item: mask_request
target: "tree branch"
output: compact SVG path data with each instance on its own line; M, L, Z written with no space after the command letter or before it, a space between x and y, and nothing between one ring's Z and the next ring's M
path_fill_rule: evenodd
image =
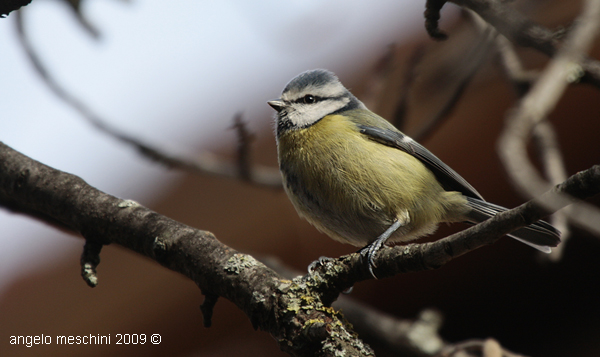
M210 300L204 305L205 323L209 323L216 297L224 297L236 304L250 319L254 327L271 333L283 350L295 356L334 356L342 351L348 356L372 355L371 349L359 340L341 314L329 307L338 295L356 282L372 278L358 253L347 255L317 267L312 274L292 280L285 280L251 256L240 253L218 241L210 232L195 229L158 214L130 200L123 200L97 190L75 176L51 168L29 158L0 143L0 205L56 223L80 233L89 242L99 245L116 243L148 257L170 269L179 272L193 280ZM600 166L595 166L573 176L535 201L531 201L468 229L435 242L392 247L381 251L376 257L376 274L380 277L389 277L397 274L438 268L454 258L485 245L493 243L503 235L538 220L548 214L535 202L551 200L562 192L581 199L600 192Z
M505 349L495 340L490 338L485 340L470 340L452 345L442 351L437 357L466 357L470 356L493 357L526 357L512 352Z
M546 120L539 123L533 130L533 137L541 159L547 179L552 184L557 184L567 179L568 174L559 145L555 129L549 121ZM550 218L549 222L561 232L561 238L562 244L556 247L548 257L555 262L561 259L566 243L571 238L571 229L569 225L569 216L571 216L571 205L559 211L555 212Z
M206 325L210 325L213 308L219 296L227 298L247 314L254 326L272 334L284 351L297 356L335 356L343 352L346 356L372 355L372 350L358 339L342 315L329 307L339 293L357 282L372 278L358 254L350 254L316 268L313 274L292 280L286 280L250 256L240 253L218 241L210 232L197 230L160 215L130 200L123 200L96 190L79 178L51 168L32 160L0 143L0 205L15 211L28 214L79 233L87 240L81 260L83 276L91 286L97 283L96 272L101 246L116 243L149 257L170 269L181 273L195 281L206 297L202 307ZM572 202L564 193L581 199L600 193L600 165L577 174L538 198L471 228L432 243L404 245L382 250L376 257L377 277L388 277L397 274L438 268L454 258L485 245L493 243L503 235L543 218L550 212ZM500 1L486 0L453 1L473 9L502 33L512 31L510 23L518 24L519 35L504 34L518 43L534 47L551 56L562 57L555 49L556 39L550 31L514 14L514 10ZM147 155L178 162L128 136L109 128L81 102L62 89L48 74L32 50L29 55L39 73L58 96L103 130L137 147ZM597 62L584 59L579 62L585 70L582 78L600 87ZM226 169L248 178L247 159L241 151L239 169ZM246 135L241 123L237 130L241 137ZM435 21L434 34L438 24L434 14L427 18ZM247 135L239 147L247 147ZM438 0L437 13L444 1Z
M558 42L557 33L528 19L526 16L511 6L508 1L498 0L448 0L458 5L472 10L493 26L495 27L498 32L514 43L526 47L531 47L545 54L550 57L553 57L557 51ZM600 87L600 62L589 58L584 58L581 63L583 75L579 81Z
M443 349L451 347L440 336L438 332L442 324L443 317L440 312L430 309L422 310L416 320L399 319L343 294L331 306L342 311L358 333L370 343L395 355L410 357L422 357L435 355ZM288 267L277 258L267 257L260 260L288 280L303 274Z
M277 340L282 350L297 356L335 356L343 350L348 356L366 356L372 354L372 350L361 342L340 313L324 305L315 291L301 279L294 281L285 280L249 255L242 254L218 241L212 233L192 228L156 213L130 200L123 200L100 191L90 186L78 177L51 168L29 158L0 143L0 205L22 213L35 213L37 218L59 224L81 234L89 242L101 245L116 243L150 258L168 268L192 279L211 300L204 308L204 312L211 311L216 295L228 299L245 312L255 327L268 332ZM205 323L210 320L210 316L205 316Z
M430 135L448 119L450 115L463 96L465 91L486 60L494 43L497 33L489 24L484 21L475 13L467 10L466 13L472 21L479 35L476 42L468 52L464 56L464 61L461 62L461 68L455 71L460 72L460 76L458 84L451 95L433 116L425 118L424 122L411 137L418 142L428 139Z
M600 26L600 1L594 0L588 0L576 24L568 35L561 49L556 55L527 94L509 116L498 144L500 155L508 173L519 190L528 198L537 196L552 186L542 178L528 158L527 149L527 143L535 127L547 118L568 85L576 81L582 73L580 65ZM569 212L569 217L571 221L600 236L600 210L590 205L581 204L572 208ZM543 202L554 211L571 198L557 196L553 201Z
M426 0L426 9L424 13L425 21L425 27L430 37L436 40L443 40L447 39L447 35L439 29L438 23L440 18L440 13L441 9L448 0Z
M380 250L375 259L376 268L375 275L381 278L393 276L400 273L406 273L439 268L451 260L480 247L494 243L504 235L537 221L578 199L585 199L600 193L600 165L595 165L590 169L577 173L564 182L537 198L510 210L498 214L494 217L474 226L434 242L417 244L400 245ZM315 289L321 292L325 304L329 304L336 298L338 293L350 287L356 282L370 279L371 276L359 253L353 253L327 262L321 266L317 266L313 272L316 277ZM551 206L547 204L553 202Z
M551 184L557 184L566 180L568 176L562 153L559 147L558 139L553 125L547 120L538 123L532 133L546 176ZM528 93L532 85L539 76L539 71L526 71L511 42L501 35L497 37L496 42L502 68L514 89L517 95L520 99ZM548 257L553 261L557 261L561 259L564 248L571 235L571 230L568 223L569 212L571 207L565 207L565 208L553 214L550 218L550 223L560 231L562 244L555 248Z

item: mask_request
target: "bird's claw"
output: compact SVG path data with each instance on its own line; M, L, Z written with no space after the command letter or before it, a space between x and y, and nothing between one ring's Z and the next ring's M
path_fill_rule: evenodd
M315 269L319 266L321 266L328 262L331 262L335 259L329 257L321 256L316 260L310 263L308 267L308 273L312 275Z
M362 249L360 252L362 258L365 259L364 261L367 266L370 273L374 279L378 279L373 270L378 267L375 262L375 257L378 252L381 248L385 241L377 240L371 244Z

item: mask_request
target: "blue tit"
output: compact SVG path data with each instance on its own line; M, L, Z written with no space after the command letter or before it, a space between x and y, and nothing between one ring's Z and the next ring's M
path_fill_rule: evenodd
M302 72L285 86L280 99L269 101L269 105L276 110L276 133L279 165L286 192L299 215L335 240L362 247L361 253L366 257L369 270L373 276L374 256L386 242L406 242L434 232L440 222L466 222L477 224L507 209L488 202L463 178L424 147L397 129L386 120L372 112L345 87L333 73L322 69ZM547 253L560 242L560 232L546 222L540 221L511 233L511 237Z

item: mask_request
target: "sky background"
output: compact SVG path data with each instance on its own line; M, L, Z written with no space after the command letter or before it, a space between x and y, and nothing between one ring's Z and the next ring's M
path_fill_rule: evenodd
M84 31L67 6L58 1L35 1L24 9L24 27L45 65L61 85L84 102L110 125L171 153L190 156L199 150L234 142L234 134L229 128L235 113L242 112L254 132L271 127L272 114L265 101L278 97L286 82L304 70L320 67L333 70L341 77L362 69L383 53L389 43L423 32L423 2L410 0L336 1L171 1L167 7L159 0L107 1L84 1L83 14L102 36L97 41ZM132 199L149 206L180 176L140 157L133 149L98 131L52 93L33 70L18 41L14 15L0 21L0 104L0 141L33 158L55 168L78 175L94 187L119 197ZM82 248L83 240L67 235L27 217L13 214L0 207L0 293L14 279L62 257L61 252Z

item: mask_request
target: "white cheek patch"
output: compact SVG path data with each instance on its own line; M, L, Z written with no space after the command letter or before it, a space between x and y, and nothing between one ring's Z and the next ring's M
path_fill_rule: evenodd
M325 100L312 104L296 103L292 105L293 110L288 113L287 117L295 126L302 127L308 126L319 120L325 116L334 112L344 107L350 102L350 98L346 97Z

